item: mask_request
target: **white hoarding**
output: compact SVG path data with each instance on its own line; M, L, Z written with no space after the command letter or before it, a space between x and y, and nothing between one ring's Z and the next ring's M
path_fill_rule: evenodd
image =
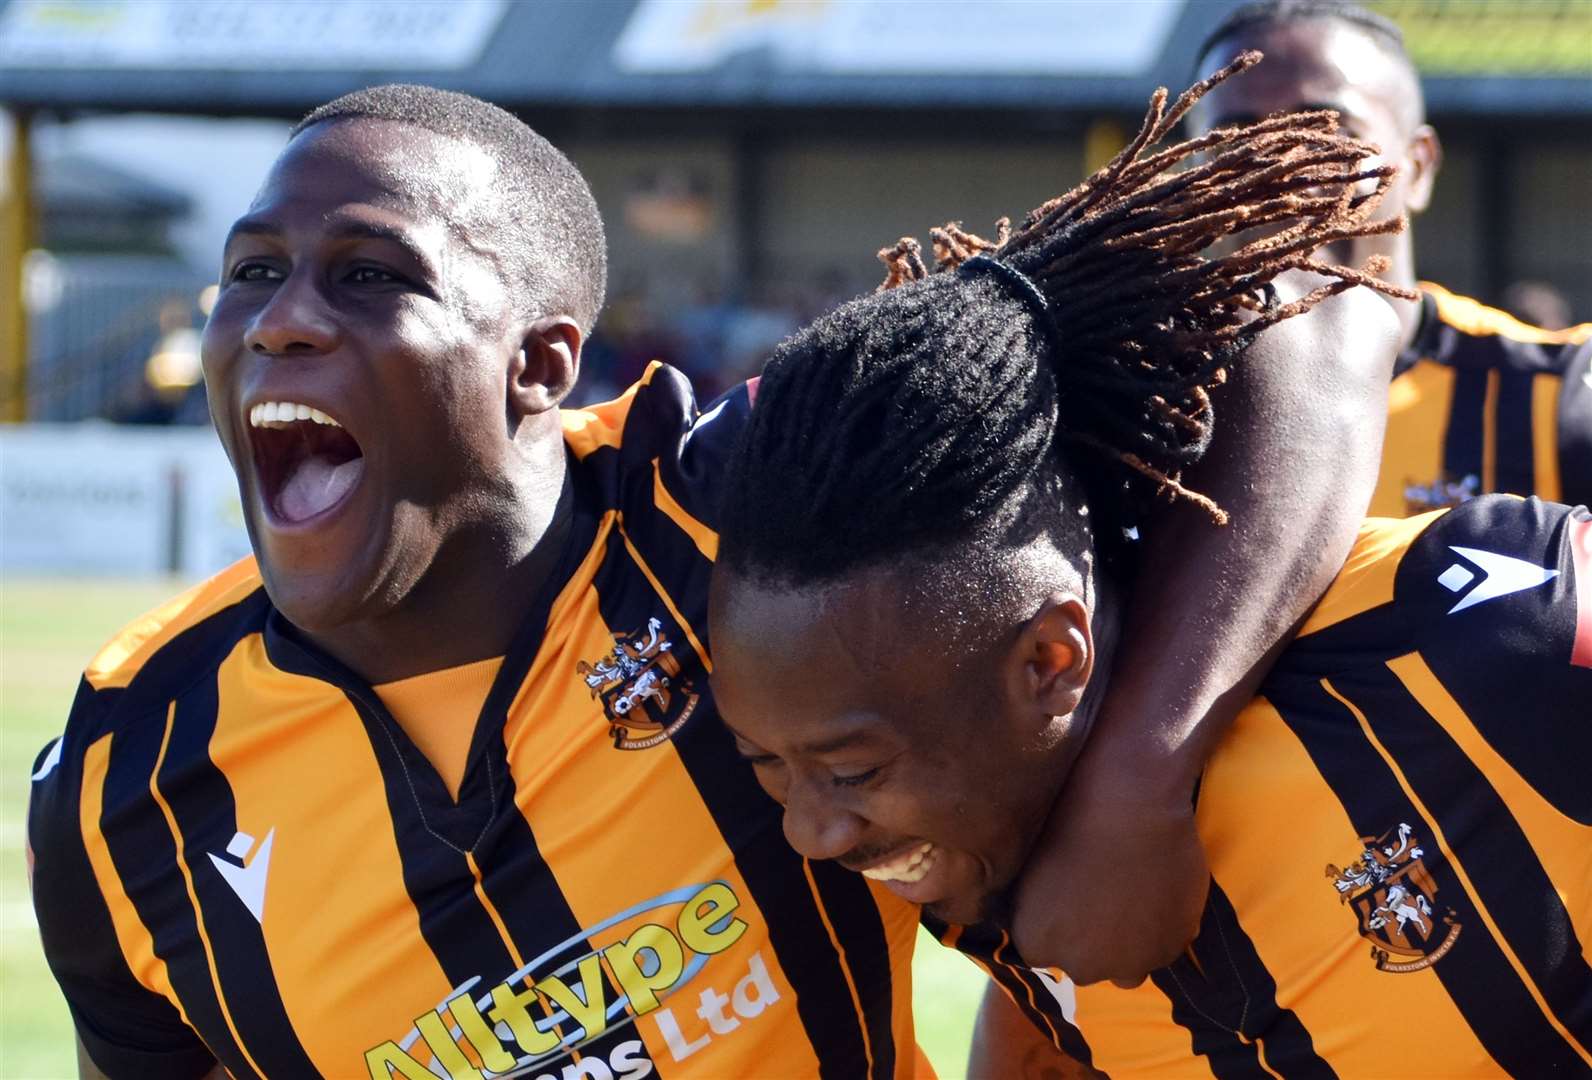
M506 0L127 0L13 0L0 14L0 66L39 68L74 67L264 70L459 70L477 61L507 6Z
M0 568L6 572L77 574L142 575L176 572L196 578L216 571L250 551L231 471L215 435L207 429L133 428L91 423L79 425L34 425L0 428Z

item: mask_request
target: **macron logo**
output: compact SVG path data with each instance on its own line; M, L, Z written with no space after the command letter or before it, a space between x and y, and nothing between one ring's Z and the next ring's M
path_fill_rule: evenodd
M1544 568L1520 559L1468 547L1450 546L1451 550L1482 569L1484 577L1448 611L1450 615L1493 599L1542 585L1558 576L1559 570ZM1459 593L1477 577L1472 570L1456 562L1438 577L1438 582L1452 592Z
M274 826L268 833L251 859L245 860L255 842L253 837L242 831L237 832L224 850L238 862L229 861L213 853L208 856L221 876L259 922L263 922L266 880L274 836Z

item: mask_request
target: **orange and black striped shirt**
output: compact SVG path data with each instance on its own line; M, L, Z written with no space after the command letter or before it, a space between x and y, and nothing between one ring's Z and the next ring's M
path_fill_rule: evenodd
M512 599L526 614L477 720L457 801L369 686L303 641L273 608L252 562L237 565L127 628L88 667L64 734L36 762L29 827L35 859L34 898L47 955L90 1056L111 1076L198 1076L218 1061L234 1076L471 1080L505 1074L573 1080L751 1076L912 1077L910 964L918 911L857 875L797 856L782 839L781 817L717 720L709 689L705 602L715 552L711 484L750 402L744 387L698 418L685 379L658 364L619 402L565 415L574 526L557 570L537 595Z
M1506 492L1568 503L1592 504L1592 322L1553 332L1523 323L1508 314L1423 282L1420 319L1411 345L1398 357L1391 386L1381 471L1368 513L1374 516L1400 517L1456 504L1483 492Z
M1197 795L1196 819L1214 878L1200 931L1186 955L1131 991L1106 984L1077 987L1058 972L1026 970L996 928L942 929L942 939L975 955L1057 1047L1110 1075L1171 1077L1582 1076L1592 1073L1592 694L1592 515L1558 505L1496 494L1413 519L1369 521L1345 569L1208 765Z

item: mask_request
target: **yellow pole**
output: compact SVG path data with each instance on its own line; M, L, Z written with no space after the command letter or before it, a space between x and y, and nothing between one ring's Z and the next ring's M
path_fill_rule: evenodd
M27 378L28 348L26 308L24 298L23 262L33 243L33 202L30 142L31 115L22 111L12 111L10 144L5 167L5 185L0 202L0 420L12 423L25 421L27 414Z
M1091 122L1085 132L1083 142L1083 176L1087 178L1106 164L1127 145L1129 134L1121 124L1110 118L1098 118Z

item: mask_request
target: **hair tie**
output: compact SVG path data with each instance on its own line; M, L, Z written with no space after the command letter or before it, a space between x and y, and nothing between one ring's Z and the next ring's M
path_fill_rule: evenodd
M1014 266L985 254L979 254L960 263L956 272L971 274L984 273L993 275L1005 285L1008 293L1024 303L1037 323L1053 354L1059 355L1058 329L1053 322L1049 301L1034 281Z

